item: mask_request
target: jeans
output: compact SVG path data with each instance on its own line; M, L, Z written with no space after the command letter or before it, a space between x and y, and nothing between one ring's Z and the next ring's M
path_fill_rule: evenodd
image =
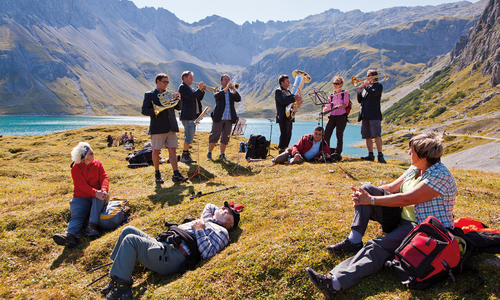
M193 122L195 121L185 120L181 120L182 123L184 127L184 141L189 144L191 144L193 141L195 134L196 128L196 124Z
M76 237L80 236L81 231L88 218L89 223L98 224L99 222L99 217L105 205L105 201L100 200L96 197L88 198L84 198L74 197L70 202L70 208L71 216L66 233L69 233Z

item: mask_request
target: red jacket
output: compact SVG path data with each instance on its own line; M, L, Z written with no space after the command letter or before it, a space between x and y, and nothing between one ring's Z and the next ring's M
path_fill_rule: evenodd
M313 144L313 134L307 134L303 136L302 136L300 140L295 144L291 147L292 153L292 158L295 154L299 154L303 157L305 153L312 148ZM321 156L321 146L323 147L322 150L326 153L331 154L330 148L329 147L326 141L322 140L321 143L320 150L316 156L313 158L320 158Z
M102 164L99 160L94 160L88 165L82 162L83 163L76 164L72 167L71 172L74 185L74 192L72 196L82 198L90 198L94 197L96 192L100 190L103 191L109 191L109 179L107 174Z

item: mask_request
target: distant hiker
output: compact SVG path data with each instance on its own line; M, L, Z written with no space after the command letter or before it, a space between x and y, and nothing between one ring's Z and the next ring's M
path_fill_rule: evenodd
M409 143L409 154L411 158L411 167L394 182L377 187L370 185L364 185L359 189L353 189L352 199L355 206L355 211L350 234L346 240L331 246L327 246L327 250L331 253L355 253L355 255L340 263L327 275L320 274L310 268L306 268L306 272L314 285L324 294L326 299L331 299L338 291L350 288L362 279L379 271L391 256L411 230L429 216L435 216L446 228L453 228L453 209L457 190L454 178L450 172L440 161L443 151L442 139L433 133L423 133L412 138ZM392 217L399 221L394 228L390 228L385 237L369 240L363 248L362 239L370 219L375 220L382 224L384 228L387 223L383 210L388 207L395 208L404 207L398 216Z
M220 151L219 160L227 161L225 154L225 150L229 142L231 132L232 124L236 123L238 118L236 112L234 102L241 102L241 97L232 83L228 74L221 75L221 80L222 89L214 95L215 101L215 108L211 115L213 123L212 124L212 128L209 137L209 141L207 157L207 161L212 160L212 150L214 149L216 142L220 139Z
M361 134L366 141L367 148L369 152L368 156L361 157L362 160L374 161L375 158L373 152L373 138L375 141L378 153L377 159L379 163L386 163L382 152L381 123L382 118L381 105L381 99L383 87L378 81L379 75L376 70L371 69L367 71L367 78L358 88L357 99L361 106L358 121L362 121Z
M202 213L200 219L186 219L184 224L179 225L167 222L168 231L160 234L155 239L135 227L128 226L123 229L116 243L111 256L113 263L109 273L111 278L110 282L101 291L102 295L106 295L106 299L128 299L132 297L132 273L137 260L147 268L162 275L168 275L193 269L201 259L208 259L223 249L229 242L228 230L232 229L238 226L241 211L244 206L236 206L232 203L224 202L224 207L220 208L212 204L207 204Z
M350 99L349 93L346 91L341 89L345 80L340 76L335 76L333 79L334 92L329 96L328 101L329 102L325 107L323 111L333 110L328 115L328 121L325 127L325 134L324 139L328 145L331 145L330 141L334 129L336 129L337 144L334 151L336 157L341 159L341 155L343 148L343 139L344 131L346 127L348 119L346 108L348 107Z
M289 160L289 164L300 164L306 161L321 161L330 158L330 148L328 144L323 139L323 127L319 126L316 126L312 134L307 134L301 137L299 141L291 147L287 149L275 158L273 160L273 164L284 164Z
M172 167L173 171L172 181L177 182L182 182L187 179L179 172L176 151L178 146L177 133L179 130L175 114L175 110L180 110L181 106L180 101L176 106L163 110L156 115L153 104L161 106L158 95L166 91L170 80L166 74L161 73L155 76L156 88L149 92L145 93L142 108L142 114L150 117L151 144L153 149L152 159L155 170L155 180L157 184L163 184L164 182L159 169L160 153L163 146L167 147L169 154L169 161ZM176 97L180 97L179 93L175 93Z
M189 151L190 144L192 143L195 135L196 126L194 122L203 111L201 102L203 99L205 94L204 90L205 84L200 82L197 89L193 90L190 86L193 82L193 72L189 71L184 71L181 76L182 82L179 87L178 91L181 96L182 109L181 110L180 119L184 127L184 136L183 151L181 157L181 162L186 163L192 163L196 162L191 157Z
M132 143L133 145L134 143L135 138L134 135L131 133L133 132L130 132L128 142Z
M288 147L292 136L293 122L295 121L294 117L288 119L286 115L286 109L288 105L296 102L300 105L303 100L301 96L297 95L293 95L288 89L290 85L290 80L288 75L279 75L279 87L275 91L275 100L277 113L276 116L276 123L278 123L280 128L280 136L278 146L280 155Z
M74 186L73 197L70 203L70 207L71 217L65 234L56 234L52 237L56 244L70 248L76 247L78 238L84 225L88 221L88 225L84 232L84 236L98 236L99 232L97 230L100 214L105 206L109 190L109 178L102 164L99 160L94 159L94 152L88 143L81 142L71 151L71 156L73 161L71 171Z
M129 139L126 131L121 137L120 140L121 140L121 144L125 144L128 140Z
M113 143L113 139L111 135L108 135L107 137L107 141L108 145L106 146L111 147Z

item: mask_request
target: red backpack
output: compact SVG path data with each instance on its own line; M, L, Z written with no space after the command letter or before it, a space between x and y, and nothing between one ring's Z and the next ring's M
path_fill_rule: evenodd
M447 277L451 277L454 283L455 279L452 273L452 269L460 265L461 260L461 256L459 244L457 240L444 226L436 217L429 216L421 223L416 226L407 236L396 250L394 259L386 263L387 266L391 267L398 278L408 287L416 289L425 289L431 286L438 281Z

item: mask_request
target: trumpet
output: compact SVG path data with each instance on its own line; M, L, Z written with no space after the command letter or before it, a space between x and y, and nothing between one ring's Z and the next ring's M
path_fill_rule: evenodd
M161 105L157 105L153 102L152 102L154 110L155 116L156 116L160 113L165 110L173 107L177 105L180 99L178 99L174 92L169 90L166 90L165 92L158 94L158 97Z
M358 85L366 80L371 79L378 77L378 80L373 81L376 82L380 82L385 81L389 79L389 75L387 74L378 74L378 75L371 77L367 77L359 79L358 79L354 76L352 76L351 81L352 79L352 84L354 87L358 87Z
M205 85L205 87L201 90L203 91L207 90L211 92L217 93L219 90L219 88L217 87L211 87L207 85ZM199 88L199 82L194 82L196 88Z

